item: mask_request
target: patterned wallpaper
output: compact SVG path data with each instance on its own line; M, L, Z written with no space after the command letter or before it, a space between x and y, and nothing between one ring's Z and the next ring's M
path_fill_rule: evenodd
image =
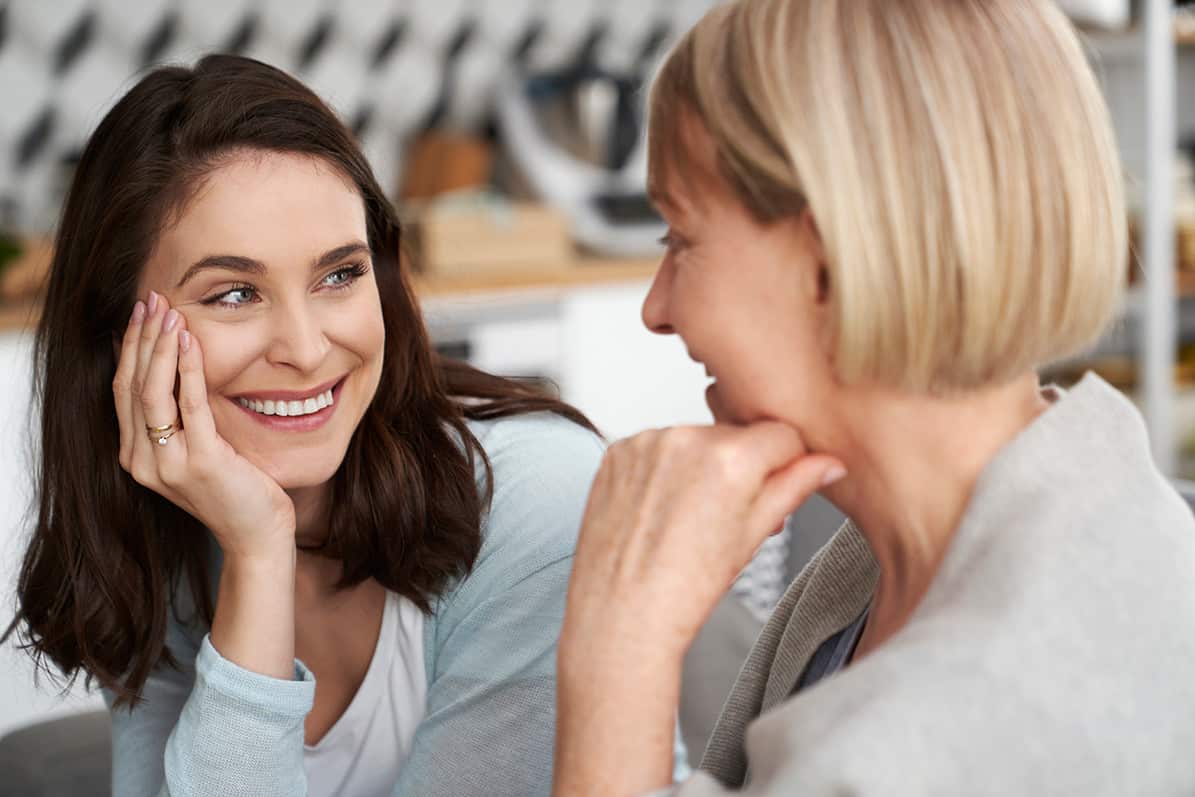
M468 130L489 120L496 81L513 65L544 69L562 66L584 55L616 71L648 63L713 3L709 0L0 0L0 226L35 232L53 225L71 162L102 115L145 67L168 62L191 62L207 51L228 51L253 56L297 74L329 102L357 132L384 186L395 186L401 169L402 142L434 122Z

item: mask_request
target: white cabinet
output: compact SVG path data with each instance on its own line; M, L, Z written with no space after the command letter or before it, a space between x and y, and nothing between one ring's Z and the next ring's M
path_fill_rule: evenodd
M640 320L640 309L650 283L644 280L617 284L434 299L424 305L428 325L437 344L462 344L475 366L503 375L544 376L557 383L562 398L585 412L611 441L648 428L687 423L707 423L712 419L703 399L707 381L703 368L690 359L678 337L649 333Z
M15 586L19 565L27 540L32 491L30 447L36 420L30 414L32 340L28 333L0 333L0 453L0 542L0 627L6 628L15 611ZM40 688L34 689L32 664L28 655L17 649L11 640L0 647L0 734L34 720L75 712L84 707L101 707L99 697L86 695L80 685L73 689L66 699L60 698L54 685L42 677Z

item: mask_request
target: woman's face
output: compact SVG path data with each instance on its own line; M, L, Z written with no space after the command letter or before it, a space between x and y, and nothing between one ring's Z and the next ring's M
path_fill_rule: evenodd
M693 359L705 365L714 382L707 391L707 401L717 421L741 424L767 419L784 421L797 428L814 449L826 424L824 409L830 406L837 386L828 357L826 287L819 277L823 260L819 239L809 214L769 224L758 223L718 175L712 141L703 129L693 129L691 143L697 173L651 186L654 202L669 224L668 249L643 308L643 322L655 332L680 335Z
M144 300L151 289L162 295L186 318L186 325L202 347L209 402L218 432L231 446L288 490L324 484L340 466L352 435L377 390L383 362L384 324L370 256L363 200L351 182L323 162L302 155L255 152L236 157L209 176L174 224L164 231L141 277L138 296Z

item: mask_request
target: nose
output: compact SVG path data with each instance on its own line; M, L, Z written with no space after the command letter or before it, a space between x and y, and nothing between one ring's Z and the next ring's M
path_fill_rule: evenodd
M669 320L669 309L672 275L671 258L666 257L656 273L651 286L642 306L641 315L644 324L651 332L664 335L676 333Z
M296 302L278 306L275 310L276 315L272 321L271 338L266 359L273 364L289 366L302 372L314 373L323 362L330 347L325 331L318 315L304 303Z

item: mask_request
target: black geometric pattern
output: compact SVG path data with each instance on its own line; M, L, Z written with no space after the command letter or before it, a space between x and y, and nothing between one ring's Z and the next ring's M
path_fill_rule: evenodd
M607 63L619 69L649 69L677 33L689 26L717 0L0 0L0 174L0 223L33 233L47 231L55 222L65 170L103 114L142 70L163 62L191 62L208 51L233 52L260 58L303 78L335 108L360 137L384 186L397 186L403 143L432 124L485 130L492 126L493 89L506 67L557 68L581 61Z

